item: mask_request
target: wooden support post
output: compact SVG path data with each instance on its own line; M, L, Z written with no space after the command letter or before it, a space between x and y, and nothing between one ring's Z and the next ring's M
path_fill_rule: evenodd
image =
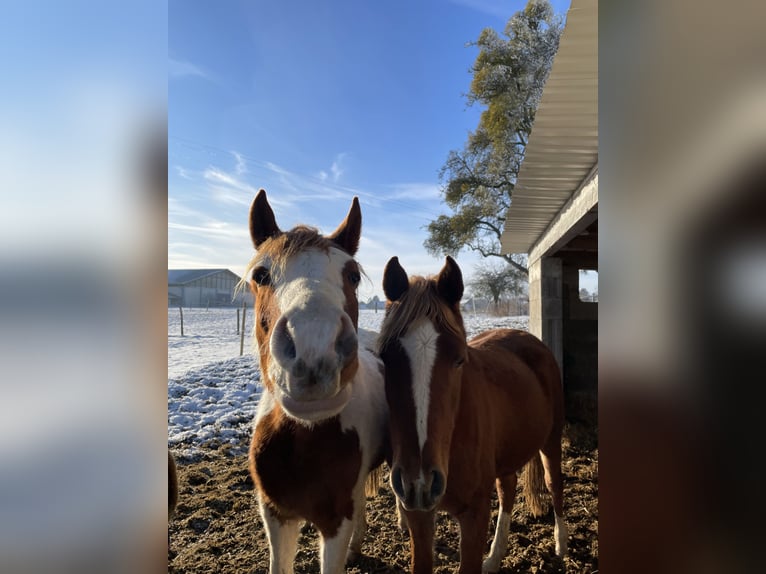
M242 313L242 322L240 336L240 356L244 355L243 354L244 348L244 340L246 317L246 303L243 302Z

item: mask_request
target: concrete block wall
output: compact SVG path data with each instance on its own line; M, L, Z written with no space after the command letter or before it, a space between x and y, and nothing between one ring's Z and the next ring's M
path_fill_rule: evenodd
M563 365L563 337L562 284L563 272L561 259L554 257L544 257L530 263L529 268L529 304L530 312L529 327L530 331L544 342L554 354L560 367Z

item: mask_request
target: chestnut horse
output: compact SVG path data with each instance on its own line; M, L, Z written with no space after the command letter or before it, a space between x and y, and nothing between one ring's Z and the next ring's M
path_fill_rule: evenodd
M445 510L457 518L460 528L460 573L497 572L506 551L510 518L517 480L516 472L529 463L524 479L539 482L525 485L524 494L533 513L541 512L542 472L538 450L544 466L545 484L552 495L555 514L555 549L560 557L566 553L567 530L563 518L563 494L561 470L561 438L564 420L560 372L554 356L542 342L526 332L508 329L489 330L467 342L459 305L464 290L460 269L450 256L437 277L409 279L395 256L385 267L383 287L388 302L378 344L385 367L385 386L390 415L390 430L393 453L391 484L410 531L411 563L414 574L433 572L434 510ZM487 559L482 563L490 515L490 505L493 482L496 486L500 504L496 533Z
M321 573L326 574L343 572L345 561L359 555L366 528L365 513L365 480L376 475L388 446L388 417L381 362L371 351L359 346L357 335L358 305L356 289L360 279L360 268L354 258L360 239L361 211L356 197L347 216L334 233L324 237L315 229L301 225L283 233L278 227L264 190L259 191L250 209L250 233L256 253L244 276L255 297L255 348L259 357L263 388L256 416L249 455L250 471L255 484L261 514L270 545L270 574L291 573L302 521L312 522L320 534Z

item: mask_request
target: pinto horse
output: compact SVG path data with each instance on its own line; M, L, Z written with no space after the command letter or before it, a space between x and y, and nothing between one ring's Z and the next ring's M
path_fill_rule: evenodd
M381 361L358 343L358 305L356 289L360 279L360 268L354 258L360 239L361 211L356 197L346 218L328 237L307 226L298 226L287 232L279 229L264 190L260 190L251 205L249 227L256 254L246 269L245 278L255 298L255 348L260 360L263 389L256 415L249 457L249 465L270 547L270 574L291 574L302 521L312 522L320 534L321 573L328 574L343 572L345 562L359 555L365 532L365 482L368 476L376 477L388 446L388 418Z
M394 256L384 270L383 288L388 301L379 339L379 350L385 365L385 386L390 415L390 430L393 453L391 484L410 531L411 563L414 574L433 572L434 510L445 510L457 518L460 528L460 573L497 572L505 553L518 472L528 463L524 493L533 513L541 513L542 480L541 456L546 487L552 495L555 514L555 546L558 556L566 555L567 528L564 523L561 463L561 438L564 420L560 372L552 352L540 341L526 332L508 329L489 330L467 342L459 305L463 292L462 274L450 256L436 278L409 277ZM496 531L488 558L482 563L490 515L490 505L493 482L501 502Z

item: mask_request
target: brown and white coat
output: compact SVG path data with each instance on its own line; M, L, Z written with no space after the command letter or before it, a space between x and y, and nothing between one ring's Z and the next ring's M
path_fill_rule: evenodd
M345 561L360 553L365 531L365 483L369 474L382 464L388 438L388 417L381 362L371 351L359 345L357 288L361 270L353 257L357 250L361 231L361 211L355 197L348 215L333 234L322 236L313 228L300 226L285 232L280 230L262 189L254 200L250 213L250 234L257 253L249 265L245 278L255 297L255 344L261 367L263 390L256 416L250 454L250 468L270 546L270 574L291 573L302 521L312 522L320 534L322 573L343 572Z

